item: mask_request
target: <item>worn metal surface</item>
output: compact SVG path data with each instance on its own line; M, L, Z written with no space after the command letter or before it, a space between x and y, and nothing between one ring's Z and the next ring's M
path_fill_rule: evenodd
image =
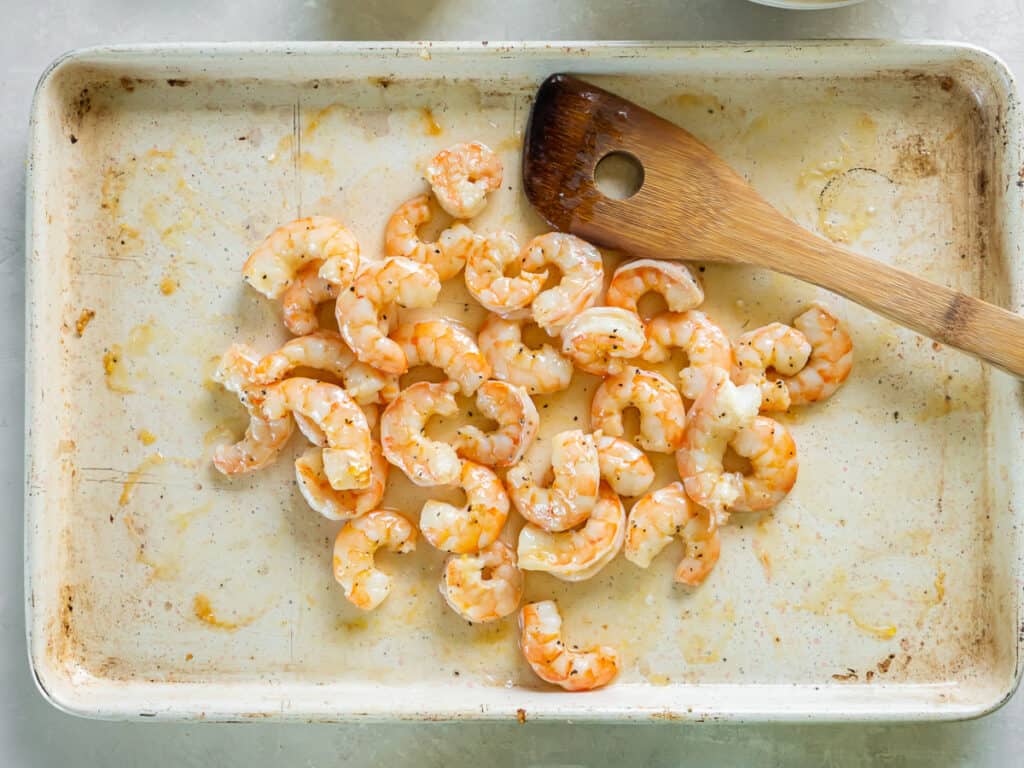
M796 47L443 46L144 49L87 52L58 64L38 93L32 152L28 516L31 650L39 682L61 707L102 716L349 718L459 717L652 718L935 718L967 716L997 704L1017 680L1018 547L1011 464L1019 458L1020 404L1010 379L833 299L851 329L858 354L854 377L834 400L788 419L802 456L798 488L771 517L740 519L725 535L723 560L707 585L690 595L670 586L671 553L645 573L621 559L590 582L569 587L531 574L528 596L558 596L571 634L616 643L627 661L618 685L589 695L556 694L538 687L517 656L512 623L468 628L447 611L435 589L440 558L425 545L413 559L386 561L397 588L379 612L363 617L344 604L328 573L331 525L315 518L292 487L290 460L240 481L226 482L207 467L210 444L240 426L240 408L208 384L211 361L233 339L271 348L281 336L275 308L241 285L237 267L263 233L300 212L339 215L373 249L392 207L421 188L416 169L436 148L463 138L481 138L502 151L511 185L496 196L480 227L507 227L524 236L541 230L515 185L519 142L533 86L552 70L580 71L681 123L724 155L784 212L835 239L972 293L1018 302L1017 227L1006 213L1018 204L1019 125L1004 71L976 51L936 46L840 44ZM762 271L707 267L708 310L731 331L791 315L819 291ZM461 311L457 291L443 309ZM96 313L78 336L85 309Z

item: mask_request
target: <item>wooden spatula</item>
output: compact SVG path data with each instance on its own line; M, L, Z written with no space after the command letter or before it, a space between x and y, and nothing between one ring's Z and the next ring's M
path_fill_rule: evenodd
M552 75L540 87L532 110L524 147L523 175L526 194L533 205L552 226L600 245L641 256L681 260L744 263L772 269L829 289L921 334L975 356L1018 376L1024 376L1024 318L1001 308L845 250L797 225L773 208L745 180L712 151L685 130L620 97L568 75ZM640 188L628 199L612 199L599 192L594 176L598 161L615 152L631 155L644 169Z

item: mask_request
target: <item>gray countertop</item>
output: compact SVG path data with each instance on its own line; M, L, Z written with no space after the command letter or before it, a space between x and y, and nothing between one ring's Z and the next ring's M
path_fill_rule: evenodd
M751 5L744 0L250 0L158 2L154 0L6 0L0 56L0 94L4 117L0 124L0 297L7 320L0 329L0 449L0 486L8 502L1 512L7 533L0 547L0 766L249 765L317 766L343 764L392 765L415 759L417 765L463 764L561 766L592 765L944 765L1020 765L1024 748L1024 698L1018 696L998 713L978 721L944 725L725 726L721 725L568 726L559 724L349 725L178 725L94 722L68 717L51 708L35 691L25 651L22 582L24 223L25 156L29 106L34 83L47 64L64 50L93 44L199 40L570 39L782 39L840 37L935 38L970 42L989 48L1006 60L1017 75L1024 71L1024 0L868 0L862 5L829 11L788 12Z

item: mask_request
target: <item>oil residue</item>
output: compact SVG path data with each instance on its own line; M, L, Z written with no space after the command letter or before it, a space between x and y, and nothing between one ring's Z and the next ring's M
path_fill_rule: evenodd
M889 582L880 580L876 589L850 590L848 576L845 571L839 570L824 584L815 598L804 603L793 605L797 610L806 611L821 616L844 615L860 630L879 639L890 639L899 631L895 625L875 623L864 618L862 613L859 609L861 602L889 595Z
M129 378L124 363L124 352L122 347L116 343L108 348L103 357L103 364L106 386L113 392L124 394L129 394L135 392L129 385Z
M229 631L233 631L249 625L258 618L255 616L246 617L234 622L221 619L215 614L208 596L201 594L196 594L193 601L193 610L194 614L197 618L210 626Z
M178 576L180 572L179 562L175 559L169 559L165 563L155 559L149 554L144 537L144 531L140 529L132 515L125 515L124 522L129 534L136 546L136 562L144 565L151 569L149 577L153 580L171 580Z
M82 310L75 324L76 334L78 337L82 337L88 325L95 316L95 311L87 308Z
M156 442L157 436L148 430L146 429L141 429L138 434L138 439L143 445L148 446Z
M424 126L424 133L429 136L439 136L443 133L443 129L437 121L432 110L426 107L421 109Z
M139 482L150 468L163 464L166 459L159 451L145 458L134 470L129 473L127 478L123 485L121 494L118 501L119 506L126 506L130 501L136 487Z

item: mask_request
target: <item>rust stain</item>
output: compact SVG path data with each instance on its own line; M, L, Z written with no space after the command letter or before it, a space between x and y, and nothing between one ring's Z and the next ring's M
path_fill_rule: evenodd
M198 594L194 596L193 605L194 615L201 621L213 627L229 631L234 631L249 625L256 620L257 616L246 617L234 622L228 621L218 618L213 609L208 597L202 594Z
M149 469L164 463L165 459L161 452L156 452L143 460L134 470L129 473L126 481L124 482L121 494L118 501L118 505L122 507L127 505L131 499L135 488L139 481Z
M96 312L94 310L86 308L82 310L75 324L76 334L79 338L82 337L88 325L95 316Z

